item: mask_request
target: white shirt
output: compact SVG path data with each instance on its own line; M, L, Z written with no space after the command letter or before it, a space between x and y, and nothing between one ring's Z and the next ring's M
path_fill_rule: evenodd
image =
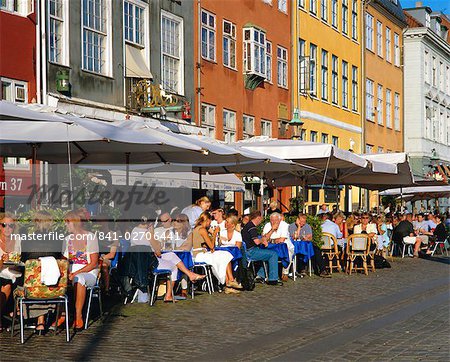
M210 227L213 229L216 229L214 228L219 227L220 229L220 231L226 230L225 225L225 220L224 220L220 223L219 224L216 220L212 220L211 223Z
M326 219L322 224L322 232L331 234L337 238L335 239L340 239L343 237L338 225L330 220L328 219Z
M196 221L199 217L203 211L201 207L196 205L189 205L182 210L181 213L186 215L187 217L188 215L190 225L192 229L194 226Z
M226 229L220 231L220 242L222 246L236 246L237 241L242 243L242 237L241 233L235 230L233 232L231 240L228 240L228 233Z
M148 229L139 227L134 227L131 233L130 242L130 246L150 246L150 243L147 237L150 237L150 232Z
M378 234L377 228L376 224L372 223L368 223L366 228L366 232L369 234L371 233ZM359 225L355 225L354 229L354 233L357 234L361 234L362 232L362 224L357 224Z
M289 224L282 220L279 225L278 229L271 234L270 239L287 238L285 239L290 240L289 229ZM264 227L262 234L264 235L268 233L269 233L272 228L271 222L267 222Z
M161 243L165 242L166 241L173 241L174 239L174 234L173 229L172 227L168 228L162 227L162 226L154 229L154 236L155 240L160 242Z

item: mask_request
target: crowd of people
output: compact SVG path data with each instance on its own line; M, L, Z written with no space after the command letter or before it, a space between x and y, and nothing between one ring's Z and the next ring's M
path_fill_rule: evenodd
M175 215L162 211L157 218L147 215L134 225L129 225L119 232L111 222L102 217L94 218L84 209L67 212L64 219L65 234L59 245L57 240L38 236L51 235L54 225L51 214L46 211L38 211L34 214L33 227L33 238L20 238L18 222L12 214L0 214L0 311L2 316L17 312L12 310L10 302L13 290L20 282L20 273L8 267L9 263L51 256L57 259L63 258L69 260L69 279L73 287L73 317L62 315L51 324L56 327L63 324L66 318L72 319L74 329L81 330L86 322L83 318L83 310L86 300L86 288L96 285L101 278L104 290L107 296L111 287L110 270L119 264L118 279L126 295L136 287L141 288L148 285L148 276L152 269L171 270L171 277L166 286L164 301L171 302L187 298L189 285L204 280L205 275L187 266L174 251L190 252L195 263L209 266L220 290L228 294L239 294L243 287L233 261L234 255L224 247L237 247L242 253L241 268L246 268L248 259L257 264L256 280L274 286L282 286L293 273L305 276L307 264L299 261L298 270L293 270L290 265L279 268L279 256L273 248L267 248L269 244L286 244L290 262L294 259L294 240L313 241L313 227L307 223L308 215L302 213L295 215L282 214L276 203L272 203L264 215L261 211L254 211L241 216L236 209L226 211L221 208L211 208L211 201L206 197L202 197ZM386 214L353 213L346 215L340 211L330 213L325 204L316 215L321 221L321 230L334 236L344 256L346 239L352 234L368 234L373 248L381 256L385 256L392 245L401 246L405 237L414 238L414 257L431 253L430 245L435 241L443 241L447 239L446 223L450 223L450 215L428 214ZM327 278L331 276L319 246L314 242L312 264L317 275ZM36 333L47 329L45 318L49 308L37 309L27 317L36 319ZM173 292L176 283L180 284L179 295L175 296ZM5 328L0 323L0 333ZM263 261L267 268L262 268Z

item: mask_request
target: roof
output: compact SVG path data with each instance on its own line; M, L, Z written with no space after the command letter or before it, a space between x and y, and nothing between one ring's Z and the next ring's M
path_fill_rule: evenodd
M390 13L399 20L403 22L404 23L406 23L406 20L400 1L397 1L397 4L396 4L390 0L375 0L375 3L377 3L387 10Z
M413 28L417 27L421 27L425 26L421 23L414 17L406 11L404 11L405 19L406 17L406 22L408 25L408 27Z

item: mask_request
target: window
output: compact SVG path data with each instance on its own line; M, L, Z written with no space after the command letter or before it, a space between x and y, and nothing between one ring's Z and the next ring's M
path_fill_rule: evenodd
M7 158L3 158L3 165L7 168L14 168L29 169L30 162L25 158L23 157L5 157Z
M334 28L337 28L338 26L338 1L336 0L331 0L331 23Z
M4 10L15 13L17 15L26 16L34 11L33 9L34 1L22 0L1 0L0 7L3 11Z
M339 147L339 138L336 136L332 136L332 144L337 147Z
M287 0L278 0L278 10L283 12L286 13L287 13Z
M386 104L386 125L388 128L392 128L392 112L391 114L392 105L391 94L391 90L387 89L386 90L386 96L385 100Z
M0 78L1 88L1 99L4 100L16 103L28 103L27 83L25 82L15 80L7 78Z
M396 131L400 131L400 95L397 93L395 93L394 96L394 128Z
M202 103L201 108L201 126L203 126L206 130L206 135L210 137L215 138L215 106L210 105Z
M236 69L236 25L226 20L223 20L223 62L224 66L234 69Z
M338 59L334 54L332 57L332 103L337 105L338 103Z
M101 74L108 75L109 73L109 65L107 61L109 58L109 49L107 37L107 21L110 12L107 8L104 0L83 0L82 5L82 9L83 19L82 23L83 43L82 48L83 60L82 69Z
M300 140L305 141L306 141L306 130L304 129L302 129L300 133L300 137L299 135Z
M426 12L425 15L425 25L426 27L430 27L431 22L431 18L430 13Z
M299 81L298 79L299 85L299 93L305 94L307 90L308 82L307 83L308 75L308 60L306 56L305 55L305 41L301 39L299 39L298 49L299 53L298 57Z
M161 79L164 89L166 89L173 93L182 94L184 93L183 71L184 66L183 63L183 19L176 16L163 10L161 13L161 37L162 59Z
M124 1L124 19L125 39L130 42L143 46L144 44L144 29L145 25L144 16L144 8L127 1Z
M324 100L328 100L328 53L326 50L322 50L321 69L321 80L322 84L321 91L322 99Z
M216 59L216 16L209 12L202 9L201 14L201 26L202 58L211 61L215 61Z
M424 72L425 82L430 83L430 77L429 66L430 56L428 51L425 51L424 62Z
M366 148L365 152L366 154L370 154L373 153L373 145L367 144L366 143Z
M270 41L266 41L266 79L268 82L272 82L272 44Z
M448 66L447 65L446 70L445 83L447 86L447 91L446 89L447 95L450 95L450 67ZM450 128L450 123L449 126Z
M437 85L437 62L435 57L433 55L432 60L432 85L435 86Z
M358 69L356 66L352 66L352 110L356 112L358 111Z
M440 62L439 73L439 78L440 90L444 92L445 92L444 78L445 74L444 70L444 66L443 62Z
M288 72L287 65L288 67L287 58L287 49L283 47L279 46L277 46L277 82L278 86L285 88L289 87L288 86Z
M377 52L378 56L382 57L383 56L382 47L383 38L382 33L382 23L379 21L377 21Z
M400 66L400 50L399 39L399 35L396 33L394 33L394 65L398 67Z
M328 134L324 133L322 133L321 140L322 143L328 143L329 138Z
M310 44L310 91L311 95L316 96L317 94L317 83L316 85L317 77L317 46L313 44Z
M384 152L383 147L379 146L378 145L377 152L378 153L383 153Z
M374 20L373 16L368 13L366 15L366 48L372 51L373 51L373 31L374 33L373 24L373 20Z
M377 93L377 120L379 125L383 125L383 89L382 85L378 84Z
M272 122L270 121L265 120L261 120L261 135L263 136L272 137Z
M254 135L254 118L253 116L245 115L244 113L243 118L243 131L244 139L247 138L248 138Z
M49 8L48 15L49 13L49 61L61 64L65 64L66 62L64 51L65 50L64 43L66 39L64 37L66 33L64 24L65 12L65 8L64 4L62 0L49 0L48 6Z
M370 121L374 121L374 82L369 79L366 79L366 119Z
M232 111L224 109L223 112L223 129L224 141L228 143L237 141L236 140L236 113Z
M304 8L305 6L305 0L299 0L298 3L299 8Z
M348 108L348 64L346 61L342 61L342 107L344 108Z
M313 142L317 142L317 132L315 131L310 131L310 141Z
M321 16L322 20L327 21L328 19L328 4L327 6L328 0L321 0Z
M358 40L358 4L357 0L353 0L352 3L352 39L357 40Z
M314 14L314 15L317 14L317 0L310 0L310 12Z
M342 33L347 35L348 33L348 0L342 0Z
M386 61L391 62L391 30L387 27L386 26L386 30L385 48L385 53Z
M267 77L266 72L266 37L265 33L261 30L257 28L251 27L253 28L244 28L244 73L249 73L259 75L265 78Z

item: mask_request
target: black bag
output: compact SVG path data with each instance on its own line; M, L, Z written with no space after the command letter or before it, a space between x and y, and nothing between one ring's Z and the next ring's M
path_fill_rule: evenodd
M391 266L389 262L383 257L379 255L375 255L374 258L374 262L376 270L377 269L387 268L391 268Z
M245 291L250 291L254 290L255 286L255 276L252 269L251 268L247 268L246 265L244 267L244 263L240 259L238 271L239 269L239 272L237 278L238 282L240 282L242 286Z

